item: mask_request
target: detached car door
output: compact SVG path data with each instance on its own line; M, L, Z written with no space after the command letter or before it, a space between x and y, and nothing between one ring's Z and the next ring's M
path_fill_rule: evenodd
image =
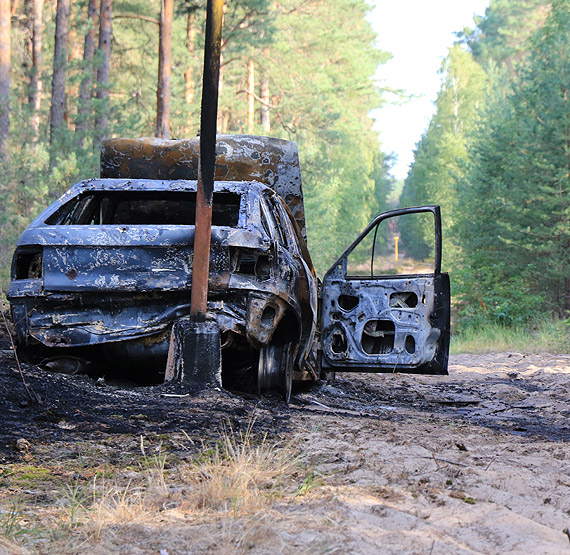
M439 205L395 210L378 215L326 273L320 290L321 359L323 371L396 372L424 374L447 374L450 333L450 291L448 274L441 272L441 219Z

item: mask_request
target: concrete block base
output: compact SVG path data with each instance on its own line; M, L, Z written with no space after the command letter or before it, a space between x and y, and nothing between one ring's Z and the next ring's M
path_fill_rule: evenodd
M172 330L165 377L165 382L174 382L188 385L189 389L195 390L213 387L222 387L221 370L221 350L220 331L216 322L208 321L197 321L192 318L182 318L174 323Z

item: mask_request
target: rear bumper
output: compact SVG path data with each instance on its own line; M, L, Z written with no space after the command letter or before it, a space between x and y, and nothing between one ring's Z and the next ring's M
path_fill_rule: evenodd
M159 334L170 328L174 321L189 315L190 311L189 293L183 293L126 295L116 294L50 295L43 297L10 297L13 321L20 345L42 344L46 347L85 347L134 340ZM208 312L217 322L222 332L231 331L245 337L255 347L268 343L288 305L282 298L270 293L255 291L232 291L217 299L208 301ZM163 334L163 341L168 341L168 334Z

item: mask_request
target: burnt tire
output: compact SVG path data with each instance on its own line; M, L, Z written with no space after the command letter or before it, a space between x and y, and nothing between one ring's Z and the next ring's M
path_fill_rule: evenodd
M290 342L282 344L270 344L262 347L259 352L258 375L258 393L261 395L271 392L280 392L286 403L289 403L291 395L294 366L294 344Z

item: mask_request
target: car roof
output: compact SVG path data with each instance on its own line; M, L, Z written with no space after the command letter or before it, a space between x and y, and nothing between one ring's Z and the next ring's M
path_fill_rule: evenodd
M197 185L197 180L164 180L142 179L107 178L95 178L82 181L71 187L64 196L66 199L86 191L171 191L175 192L186 191L196 191ZM268 186L256 181L214 181L214 191L232 192L239 194L261 193L262 190L270 189Z

